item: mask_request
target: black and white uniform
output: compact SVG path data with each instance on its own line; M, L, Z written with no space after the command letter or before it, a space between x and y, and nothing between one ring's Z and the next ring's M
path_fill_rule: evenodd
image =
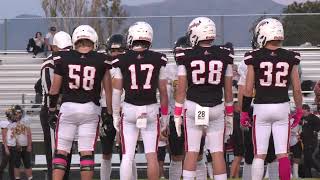
M159 79L166 79L165 70L167 59L165 55L163 54L148 50L140 52L129 50L124 54L117 57L113 62L113 66L115 69L115 79L122 79L125 96L124 102L122 108L122 117L120 123L120 132L123 158L127 156L134 157L139 131L143 140L145 153L157 152L160 127L159 118L159 106L157 103L157 99L156 95L159 83Z
M40 114L40 120L43 132L45 148L46 161L48 162L52 162L54 142L55 137L52 137L51 131L48 120L48 114L49 94L50 88L53 80L54 72L54 64L53 57L54 57L56 53L53 53L53 55L50 55L46 60L41 66L41 71L40 73L42 89L43 96L41 109ZM69 153L67 159L68 159L67 166L64 177L64 180L67 180L69 176L70 166L72 155L73 154ZM47 175L48 179L51 180L52 178L52 163L47 163L48 172ZM51 130L55 132L55 129Z
M240 143L244 143L244 152L245 162L248 164L252 164L252 163L254 156L254 151L252 137L252 128L249 128L249 130L243 132L243 142L238 142ZM245 86L247 73L247 66L244 61L241 61L238 66L238 72L240 76L238 83L239 86ZM271 135L269 142L269 144L266 159L265 159L267 163L272 163L276 158L274 147L273 135L272 137ZM241 139L235 138L237 139L237 141Z
M54 57L55 65L54 73L63 77L62 87L62 104L60 110L59 119L57 124L56 139L56 148L63 151L70 152L70 150L77 131L78 133L78 151L94 151L95 144L97 139L101 110L99 100L102 98L100 97L101 91L101 83L107 70L112 69L109 60L106 55L93 51L83 54L73 50L68 51L61 51L58 55Z
M294 65L299 65L300 59L299 61L300 54L280 48L276 50L271 50L264 48L262 48L246 54L245 59L246 65L252 65L254 68L256 94L254 99L253 126L253 141L255 154L267 154L267 153L271 131L274 139L275 153L278 154L287 153L289 148L290 123L289 118L290 108L288 90L290 83L291 72Z
M218 152L223 152L224 139L225 119L224 121L225 113L224 114L225 107L223 101L222 102L225 76L232 76L232 71L233 57L229 50L219 46L213 46L208 48L198 47L176 54L176 57L178 65L178 76L187 76L188 86L186 100L184 106L184 121L185 147L186 151L199 152L200 148L200 144L203 132L203 124L208 127L206 131L207 139L207 147L211 153ZM203 111L208 118L203 118L202 113Z

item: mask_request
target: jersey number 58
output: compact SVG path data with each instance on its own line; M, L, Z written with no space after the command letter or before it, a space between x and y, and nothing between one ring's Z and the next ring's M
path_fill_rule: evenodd
M84 90L91 90L93 89L95 76L96 68L91 66L85 66L83 67L79 65L68 65L69 69L69 78L74 81L70 82L69 83L69 88L72 89L79 89L81 85ZM82 84L81 82L82 80Z

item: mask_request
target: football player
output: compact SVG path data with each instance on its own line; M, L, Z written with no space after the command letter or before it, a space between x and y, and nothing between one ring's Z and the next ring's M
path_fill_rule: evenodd
M169 180L180 180L182 173L182 164L184 157L185 152L184 149L184 131L182 127L180 132L177 133L174 120L174 113L175 101L177 82L177 64L169 64L166 66L166 70L168 81L167 89L169 98L169 112L170 116L169 125L169 145L170 149L171 159L169 170ZM205 143L205 137L203 137L199 154L197 166L197 179L206 179L206 166L203 160L203 147ZM174 57L176 61L176 55L188 49L192 49L188 42L188 36L181 36L176 42L173 51Z
M41 65L41 82L43 93L43 100L41 109L40 114L40 120L44 136L45 150L47 163L48 172L47 175L48 180L52 180L52 162L52 158L53 152L52 154L52 149L54 149L54 135L55 126L56 122L51 121L50 123L48 120L48 115L49 93L53 78L54 74L54 66L53 55L50 55L45 62ZM52 49L54 54L59 51L67 51L72 48L72 43L71 36L65 32L61 31L56 33L53 39L53 44ZM64 176L64 180L68 179L69 172L71 159L71 154L69 154L68 160L68 164L66 172ZM55 119L50 119L53 120Z
M253 110L253 140L255 156L252 165L252 180L263 180L264 166L264 161L266 157L271 131L274 139L275 152L279 163L279 175L281 180L290 180L290 161L288 157L288 146L290 131L290 123L289 118L290 108L288 92L288 88L291 81L293 88L293 94L296 107L296 112L294 116L294 121L291 127L297 126L302 116L302 98L298 68L300 62L298 53L286 50L281 48L281 44L284 39L284 33L282 23L275 19L270 18L260 21L255 29L256 41L262 48L256 50L246 54L245 59L245 63L248 67L246 83L246 89L242 101L241 123L246 126L250 126L249 118L248 114L252 100L253 92L254 87L256 91Z
M80 163L81 179L86 180L90 180L93 178L94 164L94 157L93 153L98 133L101 110L99 101L101 92L101 84L103 84L106 95L108 114L106 118L102 119L103 121L112 120L112 115L111 100L112 92L111 77L109 71L111 67L106 55L96 52L98 37L96 32L90 25L80 25L74 31L72 37L73 46L75 50L65 51L61 51L54 58L55 66L53 83L50 90L49 118L53 118L56 107L59 92L62 87L62 101L56 129L56 150L53 161L53 180L62 180L67 165L66 158L70 151L76 132L78 132L78 150L80 154Z
M124 54L117 57L113 62L113 66L115 70L113 85L112 104L115 128L120 131L122 150L123 155L120 170L120 180L130 180L132 175L132 165L134 157L137 140L140 132L142 137L148 166L147 174L149 179L159 179L159 167L157 157L157 146L160 130L166 131L168 112L168 98L166 86L167 84L167 78L165 72L165 68L167 61L167 57L163 54L149 50L153 37L153 29L147 22L136 22L128 29L127 43L129 50ZM125 92L125 97L122 109L122 114L120 119L120 101L123 88ZM160 93L161 119L161 129L159 118L159 107L156 95L158 89Z
M225 115L229 116L232 122L233 108L232 85L232 73L233 57L228 49L218 46L212 46L212 43L216 36L216 30L215 23L210 19L206 17L199 17L191 21L187 30L189 39L192 49L176 54L178 66L178 84L176 96L176 100L174 114L174 119L177 131L179 134L182 122L181 114L184 113L184 122L185 146L186 154L183 169L183 179L194 179L196 176L197 161L200 148L200 144L203 134L206 134L207 142L206 146L209 149L213 159L214 179L219 180L227 180L226 166L224 156L224 143ZM225 102L221 101L224 94Z
M253 146L252 135L252 127L248 127L250 128L244 128L244 144L245 150L244 154L245 160L243 171L242 179L247 180L251 180L251 175L252 163L254 156ZM267 172L265 173L265 177L267 177L271 180L278 180L279 178L279 174L278 161L276 161L276 155L275 155L273 138L271 135L269 142L269 144L266 159L265 158L267 165ZM238 72L240 76L238 83L238 98L240 106L240 109L242 106L242 100L245 87L247 72L247 66L244 61L243 59L239 64L238 67ZM260 45L254 41L256 41L256 37L255 32L253 32L252 47L254 49L256 49L260 47ZM250 111L250 118L251 122L253 118L252 115L252 111ZM242 126L246 126L245 124L241 124Z
M113 121L103 121L105 122L101 124L100 131L100 139L102 150L103 155L101 163L100 175L100 179L103 180L110 180L111 173L112 167L111 169L112 162L111 162L113 146L116 134L116 131L113 125ZM120 54L126 53L125 52L126 48L126 44L125 39L121 34L116 34L114 35L113 35L109 38L108 39L106 43L106 52L108 56L114 57ZM102 109L101 116L103 118L107 116L107 111L105 95L104 91L102 91L102 97L100 102L101 104ZM110 72L111 73L111 77L113 77L112 73L112 69Z

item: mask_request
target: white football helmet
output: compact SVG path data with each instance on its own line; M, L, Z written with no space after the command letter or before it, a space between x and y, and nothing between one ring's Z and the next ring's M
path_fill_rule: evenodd
M255 29L254 36L254 40L256 44L257 48L261 48L265 46L267 42L274 40L284 40L284 31L282 23L279 20L271 18L267 18L265 19L264 19L258 23Z
M149 23L144 22L140 21L142 22L137 22L132 25L128 30L127 40L127 44L130 48L132 46L133 42L139 40L143 40L149 42L151 45L153 38L153 30Z
M96 49L98 45L98 36L96 32L91 26L87 25L79 25L74 31L72 35L72 40L74 47L77 41L83 39L87 39L93 42L94 44L94 49Z
M190 23L187 31L190 43L192 47L193 47L197 45L199 41L208 40L214 40L216 36L216 27L214 22L210 19L206 17L200 17L193 19Z
M61 49L65 49L64 48L72 46L72 43L71 36L67 33L63 31L60 31L54 35L53 40L53 45L54 45Z

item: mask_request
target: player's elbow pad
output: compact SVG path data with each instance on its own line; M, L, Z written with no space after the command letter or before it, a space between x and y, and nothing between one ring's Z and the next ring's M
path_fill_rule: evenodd
M253 98L252 97L244 96L243 95L242 106L242 111L245 112L249 112L250 111L251 103Z
M112 95L112 103L113 113L115 114L119 114L120 110L121 98L121 90L113 88Z

